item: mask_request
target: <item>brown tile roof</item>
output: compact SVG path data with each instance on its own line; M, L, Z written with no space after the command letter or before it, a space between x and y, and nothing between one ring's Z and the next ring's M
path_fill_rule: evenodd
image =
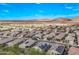
M69 55L79 55L79 48L73 47L71 47L68 52Z

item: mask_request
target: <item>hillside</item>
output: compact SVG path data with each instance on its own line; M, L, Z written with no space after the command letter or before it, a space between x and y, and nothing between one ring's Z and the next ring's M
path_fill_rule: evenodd
M79 21L79 16L72 18L72 21Z
M71 19L67 18L59 17L60 18L50 19L38 19L26 20L1 20L0 23L3 24L12 24L10 23L15 24L15 23L20 24L26 24L31 23L29 24L34 23L56 23L54 22L58 23L61 23L74 22L76 21L79 22L79 17L75 17Z

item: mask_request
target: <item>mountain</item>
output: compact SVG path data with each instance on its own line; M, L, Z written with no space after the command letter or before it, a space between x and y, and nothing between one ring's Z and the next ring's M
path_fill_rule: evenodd
M37 23L52 23L56 22L59 23L57 22L61 23L65 23L73 20L69 19L69 18L58 17L60 18L50 19L51 18L47 19L38 19L26 20L22 20L18 21L20 20L14 21L15 20L10 21L12 20L8 21L10 20L6 21L0 21L0 23L21 23L22 25L22 23L26 24L31 23L29 24L34 23L32 24Z
M58 22L67 22L71 21L71 19L59 17L60 18L56 18L51 21Z
M79 16L72 18L72 21L79 21Z

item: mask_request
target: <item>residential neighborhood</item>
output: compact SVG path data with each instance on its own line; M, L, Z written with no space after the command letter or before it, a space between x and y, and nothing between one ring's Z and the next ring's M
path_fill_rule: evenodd
M38 51L42 53L40 54L51 55L74 55L79 54L78 50L79 52L79 30L78 26L49 26L51 25L47 26L43 28L39 27L35 27L31 28L31 27L28 28L24 27L26 28L22 27L11 27L9 26L8 30L1 30L0 33L0 51L3 51L1 52L0 53L1 54L13 54L18 55L16 54L21 55L19 54L26 55L33 54L34 56L34 53L37 54L38 56L39 52L38 55L35 51ZM10 51L12 48L12 52ZM33 50L35 50L33 51L32 50Z

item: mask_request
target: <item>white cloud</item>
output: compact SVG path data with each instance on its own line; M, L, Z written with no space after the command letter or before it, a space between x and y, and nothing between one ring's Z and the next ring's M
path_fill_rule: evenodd
M64 8L69 9L71 9L74 8L68 5L64 5Z
M72 7L67 7L67 6L64 8L68 9L72 9Z
M72 9L74 11L79 11L79 8L76 8L65 5L64 7L67 9Z
M34 3L37 4L41 4L39 3Z

